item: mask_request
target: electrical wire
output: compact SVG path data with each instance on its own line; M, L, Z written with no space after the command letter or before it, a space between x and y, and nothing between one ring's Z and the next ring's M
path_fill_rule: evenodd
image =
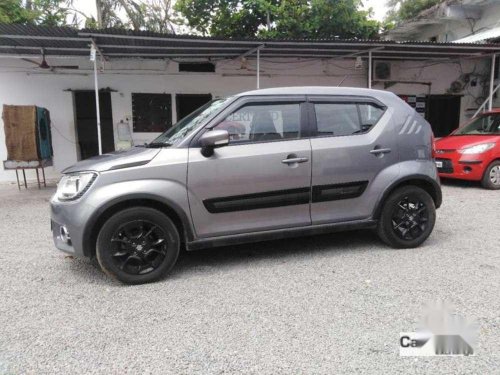
M54 124L53 120L51 119L51 128L55 129L58 134L64 139L68 142L72 144L76 145L77 143L67 138Z

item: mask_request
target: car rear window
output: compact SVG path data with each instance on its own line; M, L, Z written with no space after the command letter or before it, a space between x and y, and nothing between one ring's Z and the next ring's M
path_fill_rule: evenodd
M370 103L315 103L315 107L317 130L317 136L346 136L360 134L368 132L379 120L384 112L382 108L376 106Z

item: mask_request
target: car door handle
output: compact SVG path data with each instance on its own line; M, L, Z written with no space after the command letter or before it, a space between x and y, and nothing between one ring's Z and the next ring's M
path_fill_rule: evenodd
M376 155L382 154L386 154L391 152L391 149L389 148L375 148L371 150L370 153Z
M306 157L292 157L294 158L289 158L282 160L282 163L286 164L303 163L308 161L309 159Z

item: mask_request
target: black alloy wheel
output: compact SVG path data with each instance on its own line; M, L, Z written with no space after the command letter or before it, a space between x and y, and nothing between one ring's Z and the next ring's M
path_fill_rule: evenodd
M118 212L112 216L104 223L98 236L96 252L98 262L105 273L127 284L140 284L155 281L161 278L169 272L176 262L180 248L180 239L178 231L172 220L160 211L147 207L133 207Z
M117 229L111 239L112 255L115 265L125 272L134 275L142 275L154 271L161 264L165 257L168 250L168 243L165 232L157 225L145 220L135 220L124 224Z
M426 191L421 188L416 186L408 185L399 188L392 192L384 202L378 225L377 232L380 238L388 245L395 248L413 248L418 246L424 242L429 236L433 230L436 218L436 213L435 204L431 196Z
M417 197L405 196L397 205L393 213L392 224L393 229L397 236L404 240L414 240L420 237L424 233L429 221L428 213L426 205Z

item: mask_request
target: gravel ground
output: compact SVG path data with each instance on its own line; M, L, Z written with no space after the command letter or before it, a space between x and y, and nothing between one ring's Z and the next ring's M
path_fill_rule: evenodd
M182 254L171 276L158 283L139 286L124 286L108 278L88 261L68 257L54 248L49 230L48 200L54 189L20 191L11 186L0 187L0 242L3 246L0 255L0 374L111 373L211 374L228 373L276 374L281 373L395 373L466 373L485 374L500 373L500 244L499 240L500 192L483 190L475 185L455 183L443 186L444 202L433 234L422 248L411 250L393 250L384 246L368 231L270 242ZM423 304L436 300L448 301L462 315L477 322L479 330L475 357L399 357L399 332L416 330Z

